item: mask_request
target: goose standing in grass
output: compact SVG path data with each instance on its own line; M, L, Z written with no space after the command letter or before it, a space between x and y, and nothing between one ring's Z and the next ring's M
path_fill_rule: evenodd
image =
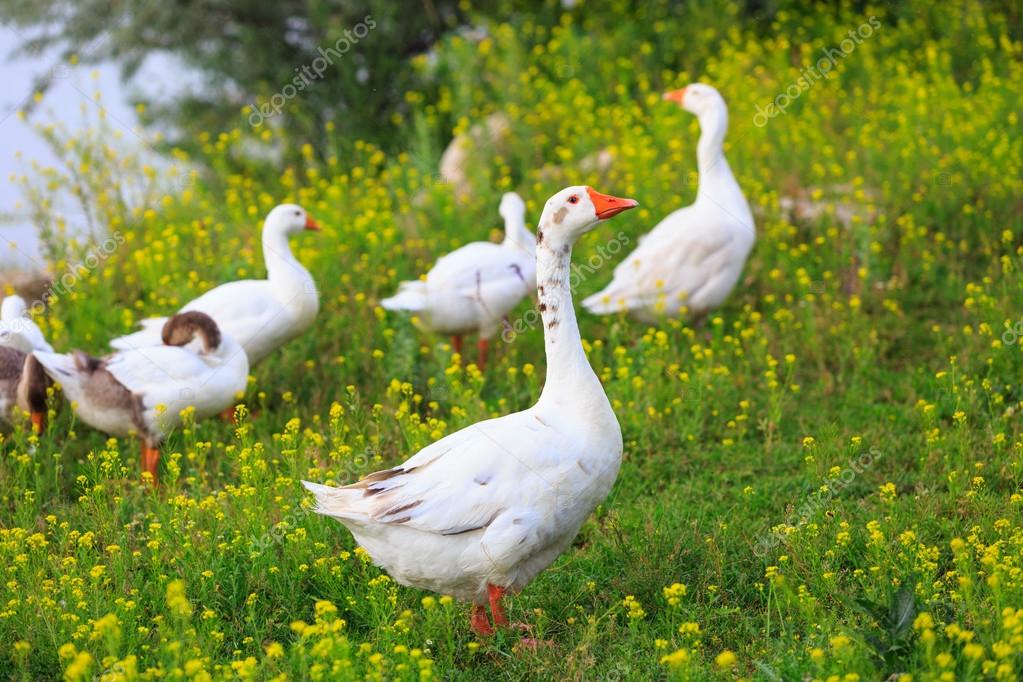
M185 305L180 312L198 311L209 315L224 333L234 338L245 350L250 365L255 365L277 348L300 335L312 325L319 308L318 293L312 276L292 254L288 241L289 236L305 230L319 231L319 225L297 204L282 204L270 211L263 224L262 244L267 273L267 280L241 280L220 285ZM142 330L113 340L110 345L117 350L132 350L161 344L161 332L168 318L151 318L141 321Z
M159 458L159 446L166 434L180 423L182 410L193 407L197 421L229 408L246 386L249 368L247 356L240 344L229 335L223 334L210 316L197 310L175 314L163 325L161 345L116 352L99 359L78 350L68 354L57 354L38 351L34 354L50 377L60 385L78 417L97 430L121 438L135 433L142 441L142 466L156 481Z
M352 532L357 542L399 583L472 601L471 626L479 635L494 632L485 610L488 603L496 626L508 624L501 602L506 591L518 592L568 548L585 519L607 496L616 478L624 448L619 424L599 381L590 366L583 350L569 285L572 245L599 222L638 205L634 200L603 195L586 186L576 186L563 189L547 201L539 223L536 252L539 297L548 367L545 385L536 405L524 411L477 423L431 444L399 466L369 475L358 482L341 488L304 483L317 499L317 512L336 518Z
M11 425L17 424L16 409L29 413L33 429L37 433L42 433L45 428L46 394L50 381L35 357L20 350L5 346L0 346L0 424Z
M726 104L716 89L703 83L695 83L684 88L666 93L664 99L674 102L698 117L701 130L697 151L699 182L696 202L668 215L648 234L641 239L636 249L615 269L612 281L601 291L586 298L582 305L594 314L613 314L624 311L645 322L654 322L661 316L678 317L686 312L697 322L724 302L738 280L755 240L755 228L750 208L724 156L722 147L729 119Z
M52 353L54 348L46 341L42 332L28 314L28 308L23 298L17 295L6 296L0 306L0 346L17 349L23 353L29 353L36 349Z
M503 196L499 209L505 223L505 237L502 243L472 242L440 258L424 279L402 282L395 295L381 301L381 306L388 310L412 312L419 316L423 326L433 333L451 335L454 350L461 354L463 334L478 333L478 368L484 369L490 339L497 331L502 321L536 285L535 239L525 225L525 204L518 194L510 192Z

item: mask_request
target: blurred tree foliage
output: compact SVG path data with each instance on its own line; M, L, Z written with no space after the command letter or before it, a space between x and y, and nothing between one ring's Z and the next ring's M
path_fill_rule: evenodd
M74 57L81 63L119 62L126 80L134 76L150 54L164 53L177 58L188 67L187 81L199 81L174 97L147 101L142 122L165 131L168 143L197 154L202 134L215 135L246 124L285 126L290 145L280 151L286 160L296 158L305 143L320 153L336 146L335 140L365 139L388 149L428 136L430 148L444 143L458 112L457 106L442 118L442 129L420 130L407 117L406 91L416 91L432 102L467 88L490 89L499 101L502 85L466 68L469 60L451 60L456 51L433 50L456 33L475 41L497 22L508 22L519 34L524 51L546 35L536 27L555 27L572 13L579 30L599 38L600 54L579 56L579 65L551 65L588 84L602 69L581 67L595 59L612 60L629 54L646 39L658 45L650 60L650 74L656 79L663 70L684 70L697 75L705 60L716 52L715 40L726 32L704 30L720 22L766 34L779 29L774 22L787 14L796 21L832 20L824 5L811 12L799 0L517 0L85 0L0 0L0 19L23 35L18 53L56 55L57 64L42 64L35 88L45 93L59 63ZM940 28L957 20L935 5L918 0L886 3L895 22L928 13L927 24ZM996 5L1020 34L1020 6L1016 0L994 0ZM841 4L849 11L867 11L871 3L858 0ZM658 39L656 27L668 21L672 40ZM970 51L964 47L959 72L971 71ZM968 46L972 37L964 34L962 44ZM417 56L420 68L411 68Z
M415 84L406 60L429 49L443 34L468 22L457 0L425 0L418 2L308 0L36 0L0 0L0 19L23 35L18 51L23 54L55 54L60 61L74 57L83 64L110 60L122 65L125 78L134 76L150 54L171 54L192 70L189 79L199 83L178 97L147 102L145 123L163 125L174 143L190 150L189 138L203 131L215 134L240 124L249 114L246 105L262 107L264 114L289 93L298 92L286 100L287 125L294 138L317 146L326 122L332 121L340 134L382 139L392 126L390 115L401 106L403 92ZM45 92L53 77L53 64L42 65L35 89Z

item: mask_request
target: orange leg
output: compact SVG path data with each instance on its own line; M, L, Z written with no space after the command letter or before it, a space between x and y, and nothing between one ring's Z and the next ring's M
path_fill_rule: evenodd
M509 622L502 606L501 600L505 595L507 589L490 584L487 587L490 607L495 627L504 627L508 626Z
M41 412L31 412L30 417L34 433L41 435L45 429L45 413Z
M485 605L473 604L470 619L470 624L474 632L482 636L488 636L493 634L494 630L489 621Z
M150 473L154 484L158 481L158 468L160 453L158 448L143 444L142 449L142 463L143 471Z
M237 423L235 416L235 410L234 406L223 409L219 415L221 420L232 425Z
M463 342L463 337L460 335L454 335L452 338L452 346L455 353L462 354Z
M481 338L478 342L478 355L477 366L482 372L485 368L487 357L489 344L489 340Z

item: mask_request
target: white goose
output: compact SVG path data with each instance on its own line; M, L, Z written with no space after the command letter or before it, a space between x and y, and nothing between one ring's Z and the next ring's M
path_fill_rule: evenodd
M505 237L502 243L474 242L461 247L439 259L423 280L401 282L397 294L381 301L381 306L389 310L411 311L417 314L426 328L435 333L452 335L454 351L462 353L462 335L478 331L478 367L484 369L489 341L499 328L501 322L536 285L535 238L525 226L525 204L518 194L511 192L503 196L499 210L505 222Z
M317 499L317 511L341 520L371 557L399 583L472 601L471 625L480 635L493 632L484 607L489 602L495 626L508 624L500 600L506 591L519 591L566 549L589 514L607 496L617 476L623 447L619 424L600 383L590 367L582 346L569 284L571 253L574 242L598 223L638 204L633 200L607 196L583 186L565 188L547 201L540 220L536 256L548 371L546 382L538 402L527 410L472 425L430 445L399 466L367 476L359 482L340 488L304 483Z
M29 316L26 303L23 298L17 295L10 295L5 298L0 306L0 345L18 350L24 353L29 353L34 350L53 351L52 347L46 340L41 330Z
M754 222L749 206L724 157L722 146L727 127L728 115L726 104L716 89L702 82L664 94L664 99L675 102L698 117L701 131L697 152L699 182L696 202L670 214L642 239L635 250L615 269L612 281L601 291L586 298L582 305L594 314L611 314L624 311L645 322L654 322L661 316L678 317L684 309L698 321L709 311L723 303L737 282L755 240Z
M245 349L250 365L255 365L274 350L301 334L313 324L319 308L318 293L312 276L292 254L288 241L288 236L306 230L319 231L319 226L299 205L283 204L272 209L264 221L262 243L267 273L267 280L241 280L220 285L185 305L179 312L200 311L212 317L225 334L233 337ZM151 318L141 322L142 330L113 340L110 345L117 350L132 350L161 344L161 331L168 318Z
M222 334L213 320L205 313L191 311L173 315L162 327L162 340L166 344L116 352L99 359L77 350L70 354L34 353L48 375L60 385L78 417L97 430L119 437L135 434L142 439L142 467L156 479L159 459L159 445L168 432L180 423L180 411L194 406L196 420L219 413L232 405L236 395L245 390L250 366L243 348L229 334Z

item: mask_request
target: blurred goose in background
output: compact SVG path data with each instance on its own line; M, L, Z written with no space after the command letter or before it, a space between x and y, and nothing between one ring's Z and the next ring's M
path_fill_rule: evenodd
M684 88L666 93L664 99L674 102L698 117L701 130L697 151L699 182L696 202L667 215L650 233L641 238L636 249L615 269L612 281L602 290L583 300L583 306L594 314L612 314L624 311L645 322L655 322L660 316L678 317L686 311L697 323L710 311L722 304L736 284L755 240L755 228L750 208L724 156L722 147L729 119L726 104L716 89L703 83L695 83Z
M27 354L35 350L53 352L52 346L46 341L42 332L28 314L28 309L25 301L21 296L15 295L5 297L0 307L0 346L12 348Z
M536 252L539 297L548 366L543 392L534 406L522 412L480 422L433 443L399 466L372 474L351 485L339 488L304 483L316 498L318 512L336 518L352 532L357 542L399 583L472 601L471 626L480 635L494 632L485 610L488 603L496 626L509 624L500 601L507 591L518 592L568 548L585 519L608 494L616 478L624 446L618 421L583 349L569 285L572 245L599 222L638 205L635 201L601 194L588 187L576 186L563 189L548 200L540 219Z
M263 224L262 244L267 273L267 280L241 280L220 285L185 305L179 312L198 311L209 315L226 335L233 337L245 349L250 366L256 364L276 349L300 335L313 324L319 308L318 293L312 276L292 254L288 241L289 236L305 230L319 231L319 225L297 204L282 204L270 211ZM168 318L151 318L141 321L142 330L113 340L110 345L117 350L138 349L162 344L161 333Z
M0 345L0 424L13 425L17 423L16 409L29 413L34 433L42 433L45 428L46 400L46 391L51 382L34 356L14 348Z
M525 226L525 203L518 194L509 191L503 197L498 209L505 222L505 237L502 243L472 242L440 258L424 279L402 282L394 296L381 301L381 306L391 311L409 311L418 315L424 327L434 333L452 335L454 352L462 353L462 338L464 334L479 333L477 366L484 369L490 339L498 329L501 322L536 285L535 237Z
M489 116L482 122L471 127L468 131L454 136L441 156L438 169L441 179L452 186L456 200L463 204L470 198L474 189L469 179L469 175L473 165L491 164L493 156L506 153L512 138L512 130L511 121L505 113L497 112Z
M142 467L157 479L160 444L168 432L180 424L182 409L194 407L196 421L226 410L246 387L249 368L247 356L240 344L229 335L223 334L210 316L197 310L173 315L162 327L162 345L116 352L99 359L80 351L60 355L38 351L34 354L50 377L60 385L78 417L97 430L121 438L135 433L142 441Z

